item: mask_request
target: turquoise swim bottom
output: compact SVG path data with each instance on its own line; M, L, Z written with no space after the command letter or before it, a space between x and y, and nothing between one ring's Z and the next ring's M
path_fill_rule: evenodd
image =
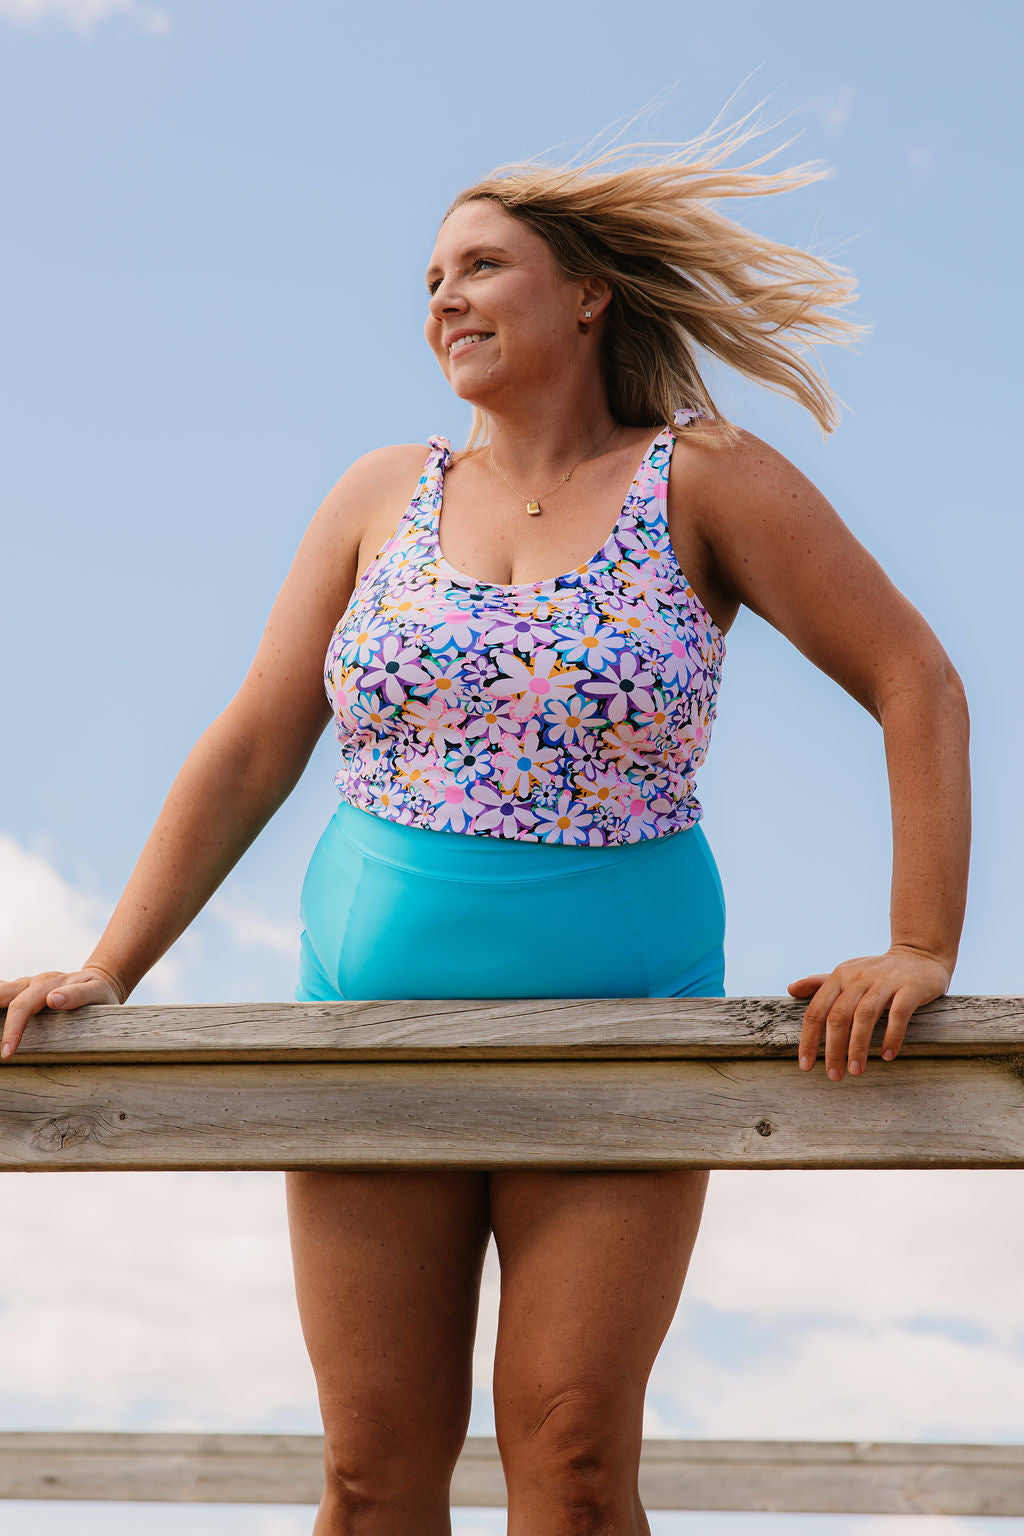
M724 898L717 868L700 825L640 843L601 848L510 841L398 825L342 801L316 847L304 881L301 900L302 933L297 1000L473 998L724 996Z

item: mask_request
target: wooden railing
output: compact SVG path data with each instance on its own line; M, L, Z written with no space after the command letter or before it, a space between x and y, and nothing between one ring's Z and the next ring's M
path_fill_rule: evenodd
M957 997L921 1009L896 1062L871 1061L865 1076L831 1084L820 1065L806 1076L794 1064L803 1005L776 999L445 1001L88 1009L36 1019L13 1061L0 1068L0 1170L90 1170L354 1168L1024 1168L1024 998ZM1024 1448L1017 1446L645 1441L641 1488L648 1508L1024 1516ZM315 1503L321 1479L320 1440L305 1436L0 1434L0 1497ZM503 1505L504 1491L493 1442L471 1439L459 1464L452 1501L461 1505Z

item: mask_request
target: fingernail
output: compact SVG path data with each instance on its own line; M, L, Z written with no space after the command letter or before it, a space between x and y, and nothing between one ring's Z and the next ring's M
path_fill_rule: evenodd
M51 999L56 1005L61 1006L65 1003L66 999L65 994L58 991L51 994Z
M852 1075L859 1075L863 1070L860 1062L852 1059L849 1064L849 1070Z
M884 1060L891 1061L894 1057L894 1052L890 1049L885 1049L882 1054Z
M802 1054L799 1059L799 1063L800 1069L805 1071L810 1069L811 1065L811 1057Z
M839 1069L834 1067L828 1069L828 1075L831 1080L835 1082L839 1082L841 1075Z
M5 1059L9 1058L12 1053L12 1048L9 1043L4 1043L0 1051L0 1055Z

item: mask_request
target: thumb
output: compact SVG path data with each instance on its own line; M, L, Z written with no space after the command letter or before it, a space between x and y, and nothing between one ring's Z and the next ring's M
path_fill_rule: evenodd
M812 996L822 985L827 979L827 974L818 974L804 977L788 984L788 992L795 998L804 998Z
M105 979L98 976L93 976L77 981L65 981L48 993L45 1000L46 1007L55 1010L68 1010L92 1004L109 1003L119 1003L120 999L111 983Z

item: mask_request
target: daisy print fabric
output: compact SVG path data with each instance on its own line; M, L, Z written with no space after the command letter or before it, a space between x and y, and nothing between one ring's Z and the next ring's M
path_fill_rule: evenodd
M666 428L645 454L611 536L591 561L561 576L527 585L496 585L474 580L451 567L439 549L438 528L450 443L436 437L416 493L393 535L364 573L331 639L323 674L343 760L334 782L343 800L399 824L436 830L551 843L611 846L674 833L700 820L694 776L707 751L724 656L724 637L690 588L671 551L666 514L668 474L675 438ZM676 420L684 425L695 413L682 411Z

